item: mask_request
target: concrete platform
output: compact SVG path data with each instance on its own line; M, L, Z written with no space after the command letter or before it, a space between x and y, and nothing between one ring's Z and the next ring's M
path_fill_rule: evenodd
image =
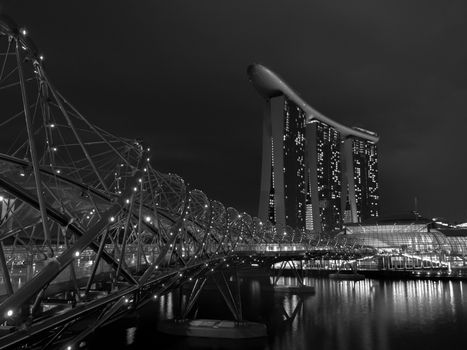
M228 320L200 319L192 320L171 320L160 321L157 328L160 332L172 335L192 337L217 338L239 339L263 337L267 336L267 329L265 324L246 321L238 323L234 321Z

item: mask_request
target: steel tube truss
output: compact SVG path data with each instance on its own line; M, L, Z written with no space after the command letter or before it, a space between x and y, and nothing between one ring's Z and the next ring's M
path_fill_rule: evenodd
M271 224L210 199L200 190L189 188L180 176L158 172L150 163L150 149L141 142L116 136L91 123L56 90L45 71L43 57L24 29L19 28L11 19L1 16L0 21L0 125L2 132L0 140L0 266L2 282L0 286L0 324L13 330L7 334L0 334L0 347L45 344L65 344L65 334L76 332L75 343L93 330L129 308L142 306L156 296L180 285L194 276L203 280L208 272L229 261L236 261L237 248L276 244L310 244L314 238L304 232L287 227L279 231ZM80 333L74 327L77 319L89 318L90 328ZM241 319L241 311L235 312Z

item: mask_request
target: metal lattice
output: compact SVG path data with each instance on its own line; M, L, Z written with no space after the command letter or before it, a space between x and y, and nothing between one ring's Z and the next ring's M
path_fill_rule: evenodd
M44 346L56 342L64 331L82 316L94 315L94 329L132 304L142 305L153 296L199 275L223 267L229 257L233 257L237 247L276 243L309 243L313 237L288 227L280 232L271 224L210 199L201 190L189 189L183 179L176 175L160 173L151 166L149 148L141 142L115 136L88 121L52 84L44 68L44 59L24 29L20 29L10 18L0 16L0 125L2 132L0 140L0 260L3 282L0 286L0 323L18 330L0 339L0 346L24 343L30 335L48 331L48 335L36 343ZM90 330L84 330L75 340L83 338ZM21 327L27 327L28 333L21 332Z

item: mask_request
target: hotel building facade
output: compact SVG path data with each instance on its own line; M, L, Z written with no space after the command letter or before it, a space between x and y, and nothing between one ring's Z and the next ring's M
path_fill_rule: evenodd
M289 226L293 228L310 230L316 232L328 232L342 228L345 223L357 223L369 218L379 216L379 198L376 142L380 139L375 133L359 128L349 128L322 115L307 104L281 79L274 73L262 65L255 64L248 67L248 74L251 82L266 101L263 119L263 144L261 186L258 217L263 220L270 220L280 229Z

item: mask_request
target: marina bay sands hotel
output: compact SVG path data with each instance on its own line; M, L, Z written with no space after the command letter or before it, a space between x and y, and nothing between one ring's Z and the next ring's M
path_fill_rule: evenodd
M263 121L263 144L261 186L258 217L263 220L268 219L279 227L291 226L292 228L307 229L316 232L327 232L339 229L346 223L357 223L372 217L377 217L379 212L377 153L376 144L380 138L375 133L359 128L349 128L319 113L299 97L297 93L272 71L261 65L255 64L248 67L248 73L250 80L259 93L267 100Z

